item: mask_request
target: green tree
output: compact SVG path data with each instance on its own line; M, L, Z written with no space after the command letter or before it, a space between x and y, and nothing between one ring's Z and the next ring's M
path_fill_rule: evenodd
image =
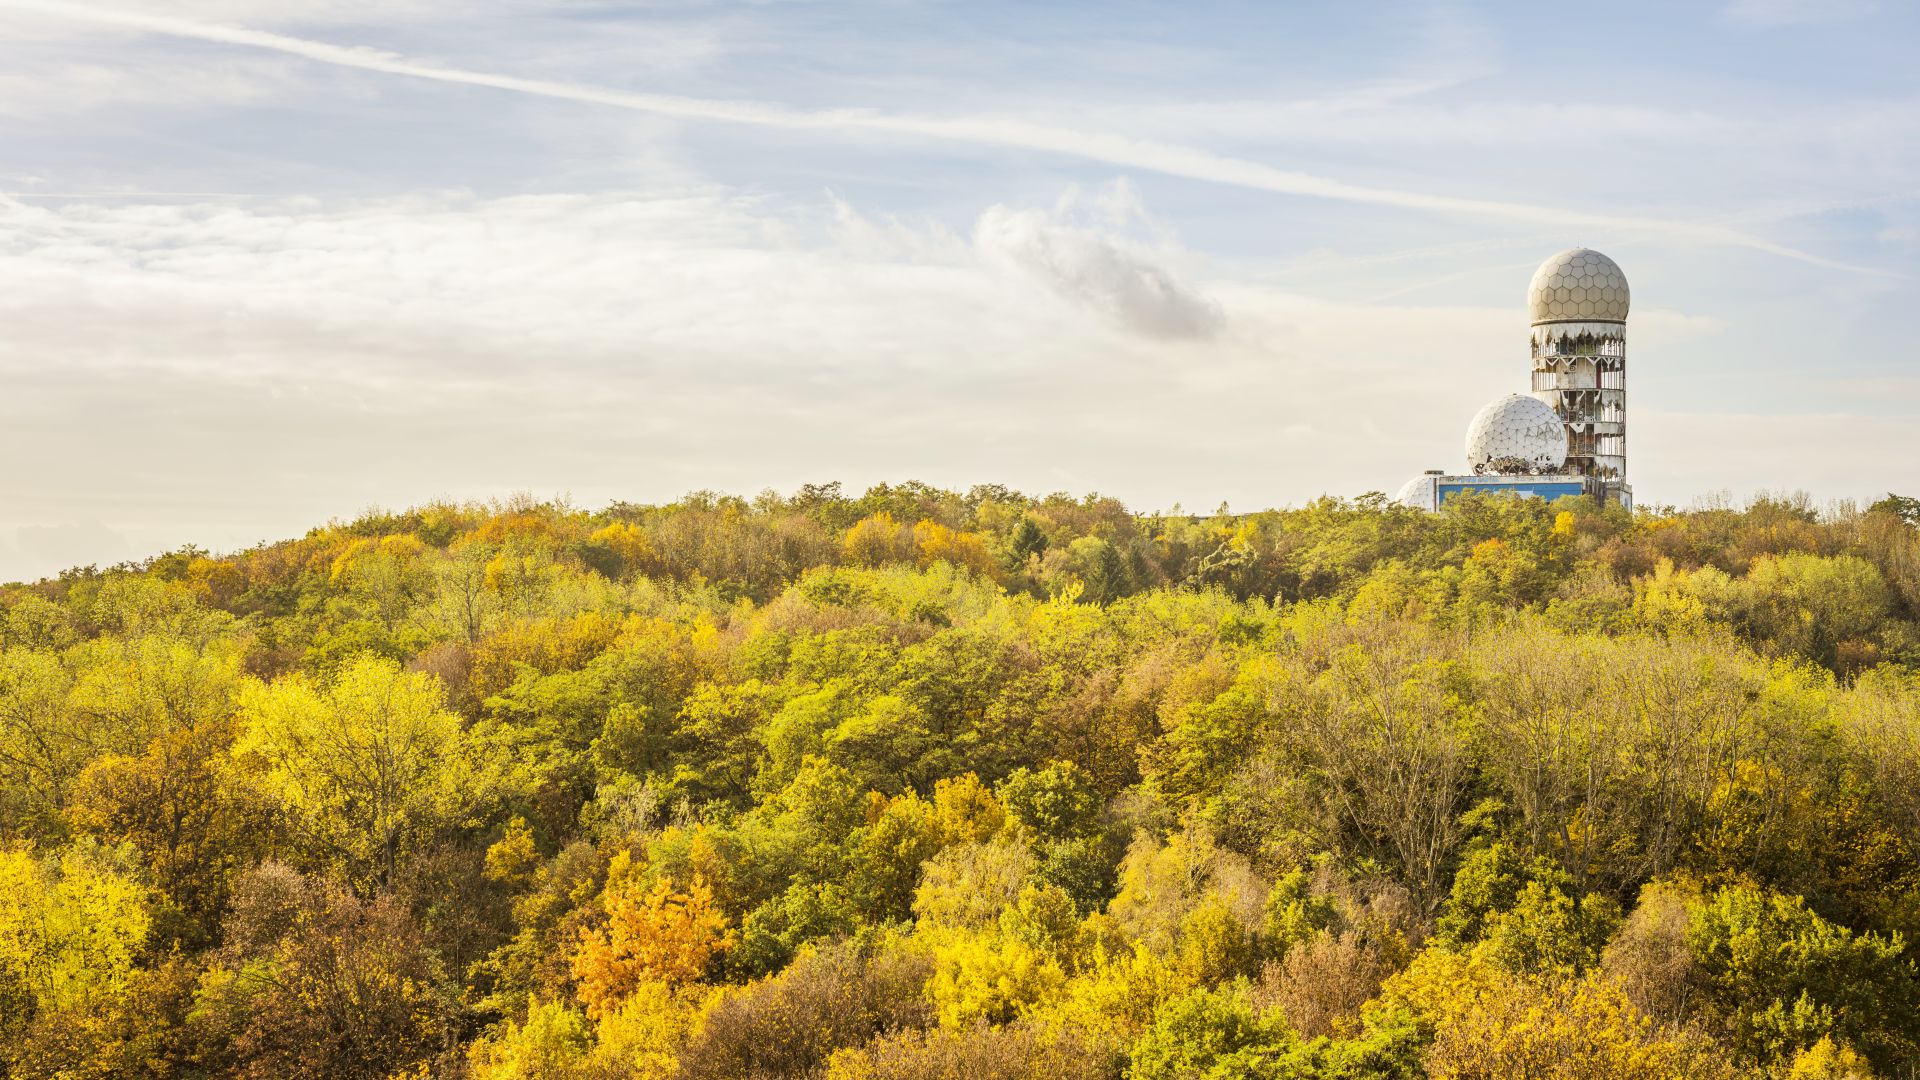
M1808 908L1805 899L1743 886L1729 886L1712 894L1694 910L1685 937L1697 963L1704 969L1719 1018L1738 1049L1752 1062L1783 1060L1829 1036L1858 1047L1883 1066L1910 1059L1919 1048L1910 1021L1920 1003L1915 969L1900 938L1858 933L1823 919Z
M1072 762L1054 762L1042 769L1016 768L996 789L997 796L1011 818L1041 838L1063 840L1084 836L1095 827L1100 801L1090 778Z
M1892 514L1908 525L1920 526L1920 498L1889 493L1886 497L1876 501L1869 506L1869 512Z
M1283 1021L1259 1015L1241 991L1231 990L1196 990L1167 1004L1157 1015L1153 1024L1132 1047L1127 1075L1130 1080L1227 1080L1254 1074L1266 1059L1288 1049L1295 1040Z
M1117 548L1108 540L1092 536L1085 536L1073 541L1067 548L1068 563L1073 573L1085 588L1083 599L1089 603L1102 604L1110 603L1131 592L1131 579L1125 559Z
M739 944L728 958L733 970L750 977L771 974L786 966L802 946L815 941L850 935L859 924L846 888L832 883L792 885L779 896L758 906L742 922Z

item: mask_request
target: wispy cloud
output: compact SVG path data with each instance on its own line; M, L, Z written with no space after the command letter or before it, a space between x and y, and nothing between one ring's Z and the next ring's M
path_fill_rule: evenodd
M942 116L899 114L853 108L804 110L769 103L630 92L432 64L378 49L340 45L254 29L48 0L0 0L0 7L131 30L278 52L316 62L397 76L630 110L681 119L810 131L849 131L924 138L1064 155L1129 168L1283 194L1376 205L1441 214L1653 235L1678 241L1740 247L1836 269L1870 273L1876 272L1729 228L1709 224L1584 211L1517 201L1473 198L1353 183L1182 145L1036 123L1003 116Z
M1026 486L1100 487L1146 505L1225 498L1250 506L1378 486L1419 462L1421 440L1450 447L1485 384L1515 381L1494 344L1519 337L1513 312L1363 308L1239 286L1204 299L1169 270L1151 230L1105 228L1115 211L1086 194L1046 211L987 210L971 238L861 215L850 205L801 205L707 188L586 196L422 196L355 202L251 201L238 205L0 204L0 369L10 390L0 405L0 459L38 462L0 477L0 502L14 523L98 520L125 536L253 542L364 506L515 490L572 491L584 501L667 497L702 486L750 490L836 477L858 484L912 476L964 486L987 476ZM1258 452L1269 430L1315 431L1338 467L1228 477L1209 464ZM1436 409L1414 373L1434 365L1489 374L1440 391L1462 399ZM1386 442L1364 440L1327 416L1421 416ZM1178 453L1140 441L1149 425L1189 430ZM1395 343L1431 330L1448 339L1414 358ZM1105 317L1063 319L1061 297Z
M1465 420L1483 400L1525 384L1523 267L1502 276L1517 303L1506 307L1339 303L1211 271L1204 293L1185 281L1184 259L1122 185L1069 195L1048 209L985 208L968 234L862 211L846 201L799 203L715 187L491 199L456 193L359 200L247 200L238 204L0 203L1 459L37 463L0 476L0 578L47 571L113 547L105 531L4 536L5 525L97 521L145 553L160 543L251 544L362 507L527 490L582 499L665 498L700 487L750 491L836 477L855 485L912 477L963 486L987 477L1025 487L1105 489L1141 505L1272 505L1396 485L1416 469L1451 465ZM1721 452L1725 429L1663 419L1683 357L1720 337L1721 319L1672 313L1652 301L1634 316L1643 363L1635 466L1644 499L1683 499L1704 488L1802 484L1838 494L1895 483L1890 424L1828 425L1820 455L1806 455L1786 414L1764 430L1818 463L1775 475ZM1910 392L1877 395L1889 411L1920 409ZM1181 431L1178 447L1142 440L1142 430ZM1063 318L1063 300L1098 316Z
M13 160L0 203L0 459L35 463L0 474L0 578L191 541L219 548L287 535L364 506L527 490L597 502L839 479L1106 490L1138 505L1273 505L1385 487L1453 460L1475 407L1526 383L1524 283L1546 252L1588 241L1618 256L1634 278L1634 480L1644 502L1785 485L1858 496L1903 484L1902 433L1920 422L1920 386L1900 368L1901 327L1915 306L1915 104L1898 71L1897 33L1778 35L1803 60L1754 87L1748 57L1724 54L1794 8L1660 22L1673 47L1620 57L1620 80L1543 85L1518 27L1487 18L1435 54L1366 4L1192 21L1152 41L1097 8L1014 14L871 0L856 5L609 5L589 0L0 0L0 140ZM1776 244L1914 273L1870 280L1753 253ZM1567 171L1551 159L1574 145L1607 167ZM833 101L884 101L887 111L822 108ZM1645 32L1658 15L1634 11L1620 28ZM1883 4L1874 32L1910 16Z

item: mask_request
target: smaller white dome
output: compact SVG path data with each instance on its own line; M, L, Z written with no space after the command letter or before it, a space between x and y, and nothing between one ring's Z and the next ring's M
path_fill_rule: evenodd
M1512 393L1487 405L1473 418L1466 436L1467 465L1474 474L1532 474L1556 472L1565 465L1568 445L1565 425L1551 406L1535 397Z
M1399 505L1431 511L1435 509L1434 502L1434 486L1432 476L1423 474L1408 481L1399 491L1394 500Z

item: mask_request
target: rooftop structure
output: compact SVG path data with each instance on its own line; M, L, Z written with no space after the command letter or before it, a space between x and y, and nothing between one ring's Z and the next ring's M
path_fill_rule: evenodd
M1549 501L1568 496L1587 495L1616 502L1631 510L1632 494L1630 486L1612 485L1594 478L1566 473L1534 475L1464 474L1446 474L1439 470L1430 471L1409 481L1394 498L1398 504L1433 512L1458 496L1500 494L1521 497L1537 497Z
M1403 487L1396 501L1432 510L1459 494L1499 492L1548 498L1585 494L1631 506L1632 490L1625 480L1625 327L1631 295L1624 273L1611 258L1586 248L1573 248L1550 257L1537 269L1528 287L1532 395L1511 394L1486 405L1473 419L1466 436L1466 472L1454 476L1432 469Z

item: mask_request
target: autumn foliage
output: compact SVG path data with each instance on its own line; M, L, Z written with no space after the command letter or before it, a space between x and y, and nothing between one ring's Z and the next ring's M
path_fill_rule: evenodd
M572 959L572 972L579 985L578 995L592 1017L611 1013L642 984L656 980L673 986L700 979L713 958L734 941L725 916L714 908L711 888L696 874L686 892L676 892L670 879L663 877L648 886L635 878L608 888L601 898L606 917L605 926L581 930L581 939Z
M1817 509L1802 496L1629 512L1589 501L1464 498L1431 515L1368 496L1261 513L1133 513L1112 499L906 485L581 508L526 499L369 514L240 553L187 551L0 588L0 1075L27 1077L473 1077L477 1080L1243 1080L1914 1080L1920 1067L1920 503Z

